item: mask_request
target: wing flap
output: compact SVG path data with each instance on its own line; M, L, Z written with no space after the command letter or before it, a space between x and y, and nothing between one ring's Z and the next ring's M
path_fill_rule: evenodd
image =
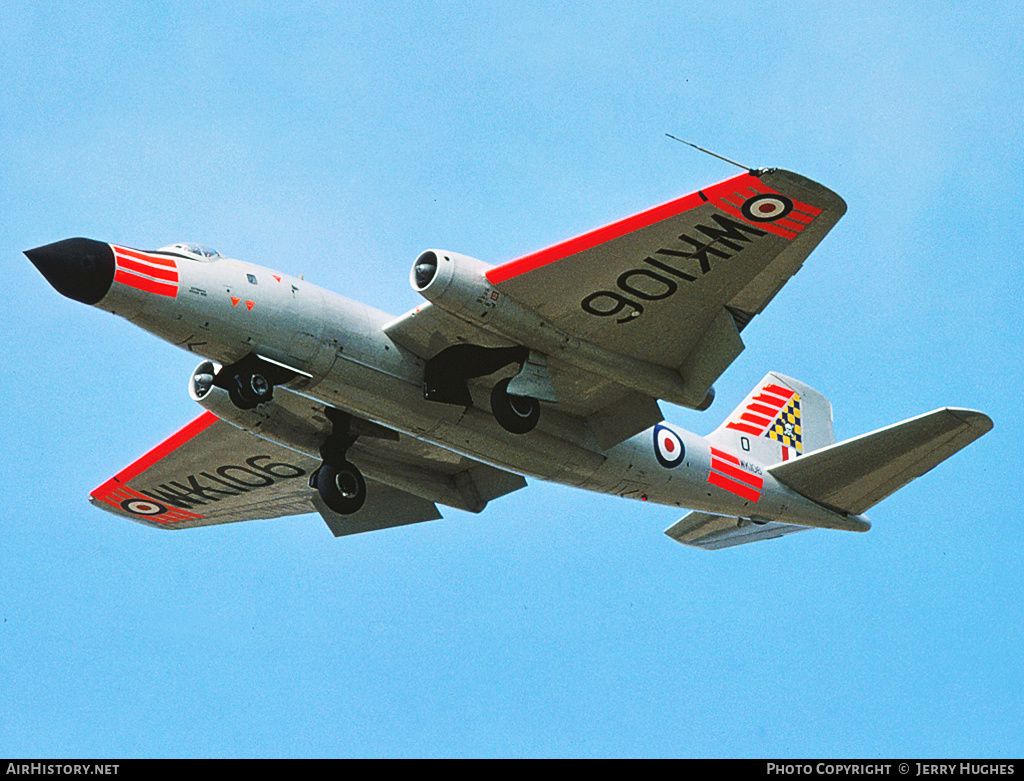
M978 411L945 408L818 450L793 460L770 467L769 472L781 482L813 501L843 513L861 514L912 480L924 474L990 430L993 425L991 419Z

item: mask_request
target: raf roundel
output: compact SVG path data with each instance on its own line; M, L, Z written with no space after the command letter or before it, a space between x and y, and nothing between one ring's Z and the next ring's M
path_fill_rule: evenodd
M654 429L654 453L659 463L666 468L674 468L682 462L685 454L685 449L679 436L664 424L657 424Z
M793 202L788 198L780 194L760 194L749 199L741 206L741 213L748 220L754 222L772 222L788 215L794 208Z
M137 499L128 499L121 503L121 507L128 512L142 516L154 516L167 512L167 508L155 502Z

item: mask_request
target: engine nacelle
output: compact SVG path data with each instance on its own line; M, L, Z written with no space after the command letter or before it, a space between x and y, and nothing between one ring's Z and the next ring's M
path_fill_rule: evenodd
M421 253L414 263L410 275L410 286L432 303L463 318L472 319L485 318L494 307L493 288L484 275L492 266L474 258L456 253L432 249Z
M216 414L219 410L211 408L219 406L218 399L222 396L227 397L227 392L215 386L215 379L222 366L212 361L207 360L202 362L191 374L189 382L189 392L190 398ZM230 399L226 400L230 403Z

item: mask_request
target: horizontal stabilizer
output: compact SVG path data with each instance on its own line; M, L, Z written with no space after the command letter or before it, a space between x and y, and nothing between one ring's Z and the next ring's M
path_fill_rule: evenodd
M769 472L782 483L815 502L842 513L860 514L914 479L924 474L990 430L994 424L981 412L962 409L945 408L812 452L804 456L770 467Z
M757 524L749 520L694 511L689 513L664 532L669 536L683 544L708 550L715 550L758 541L772 539L796 532L806 530L807 527L776 522Z

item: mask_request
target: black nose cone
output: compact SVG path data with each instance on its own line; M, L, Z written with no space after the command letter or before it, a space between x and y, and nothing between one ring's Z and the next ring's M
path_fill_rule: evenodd
M110 289L115 271L115 262L112 250L108 244L85 238L71 238L23 252L55 289L65 296L90 305L98 303Z

